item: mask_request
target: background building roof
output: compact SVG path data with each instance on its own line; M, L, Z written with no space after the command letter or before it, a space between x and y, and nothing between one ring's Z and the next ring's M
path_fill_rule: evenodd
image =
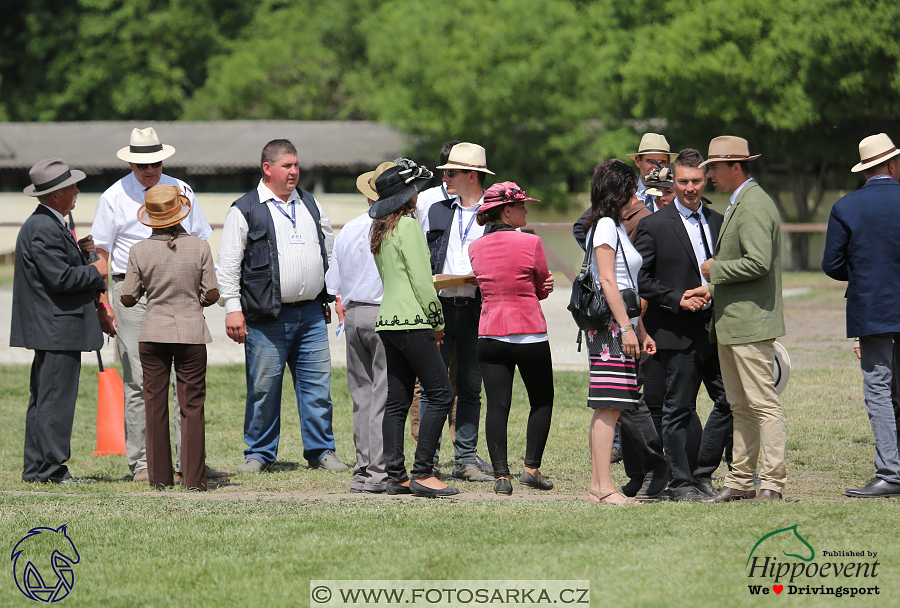
M123 168L125 163L117 158L116 152L128 144L132 129L153 126L162 142L176 147L176 154L164 162L168 168L180 168L192 174L212 174L240 169L259 168L261 148L269 141L278 138L290 139L297 148L301 170L322 168L352 170L369 170L387 159L397 158L405 149L406 139L401 132L386 125L365 121L261 121L88 122L0 123L0 169L28 169L41 160L54 157L62 158L73 167L91 173Z

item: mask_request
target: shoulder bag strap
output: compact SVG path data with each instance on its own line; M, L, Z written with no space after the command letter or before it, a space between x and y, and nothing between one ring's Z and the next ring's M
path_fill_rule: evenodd
M631 283L632 289L636 289L635 283L634 283L627 260L625 255L624 248L621 244L620 236L618 232L618 226L617 229L617 255L621 246L623 261L625 267Z

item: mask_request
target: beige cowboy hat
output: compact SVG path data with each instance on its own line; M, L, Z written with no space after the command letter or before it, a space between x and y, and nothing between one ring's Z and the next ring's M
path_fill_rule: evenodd
M147 164L158 162L170 157L176 152L175 148L169 145L161 144L155 130L151 127L144 129L133 129L130 140L130 145L120 149L116 156L125 162Z
M656 133L645 133L642 137L640 141L638 152L626 155L631 161L636 161L636 157L648 154L667 154L669 157L669 162L673 162L677 156L677 153L671 153L669 144L664 136Z
M774 345L775 356L773 373L775 382L775 389L777 394L780 395L786 387L791 373L791 361L787 351L783 345L779 342L775 340Z
M729 161L727 162L750 161L755 160L761 156L760 154L749 156L749 148L747 140L739 137L731 136L721 136L712 139L709 145L708 158L698 166L702 167L712 162Z
M465 171L477 171L495 175L492 171L488 170L486 164L486 156L485 149L481 146L476 144L463 142L455 145L451 150L449 155L447 164L435 168L440 170L449 169L457 169Z
M160 184L147 190L145 197L145 204L140 207L137 213L138 220L143 224L152 228L165 228L178 224L190 213L191 207L190 199L186 196L175 186Z
M377 201L379 196L375 189L375 181L384 171L391 167L397 166L396 163L390 161L381 164L373 171L367 172L359 176L356 181L356 186L359 191L371 201Z
M28 173L33 183L23 190L26 195L34 197L46 195L66 187L84 179L86 174L79 170L71 170L63 160L54 158L41 161L32 167Z
M851 169L852 172L860 172L877 165L899 154L900 150L896 147L888 136L884 133L870 136L863 139L859 144L860 162Z

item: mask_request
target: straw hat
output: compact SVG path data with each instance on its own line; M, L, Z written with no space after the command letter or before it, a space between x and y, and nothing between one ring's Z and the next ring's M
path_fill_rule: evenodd
M645 133L641 139L638 152L626 156L634 162L637 156L642 156L648 154L668 154L669 158L669 162L673 162L677 156L677 153L671 153L669 144L664 136L656 133Z
M369 207L368 213L371 218L378 219L386 216L396 211L405 205L432 177L432 173L426 167L417 165L409 159L400 158L395 160L396 166L387 168L374 180L375 190L378 195L378 200Z
M708 158L698 166L702 167L712 162L729 161L729 162L750 161L760 158L760 154L750 156L748 144L747 140L739 137L731 136L720 136L711 140L709 147Z
M790 376L791 368L791 360L784 346L780 342L776 341L774 343L775 358L773 371L774 375L776 393L780 395L786 387Z
M398 166L393 162L386 162L381 164L373 171L367 172L359 176L356 181L356 186L359 191L371 201L377 201L379 197L375 189L375 181L385 170L391 167Z
M463 142L456 145L452 148L449 155L447 164L435 168L440 169L457 169L465 171L478 171L493 175L495 174L487 169L485 149L481 146L476 144Z
M191 205L190 199L186 196L175 186L161 184L148 189L145 196L145 204L140 207L137 213L138 220L143 224L153 228L165 228L178 224L190 213Z
M493 184L484 194L484 201L479 208L477 213L480 214L499 206L521 202L529 201L540 202L539 199L535 199L527 196L525 191L520 188L515 182L508 181Z
M54 158L41 161L32 167L28 173L33 183L23 190L26 195L36 197L52 193L84 179L86 174L79 170L71 170L63 160Z
M900 152L888 136L884 132L864 138L859 144L859 150L861 161L850 170L853 172L860 172L877 165L899 154Z
M117 155L121 160L132 163L150 164L164 160L175 154L175 148L169 145L161 144L155 130L151 127L144 129L133 129L130 140L130 145L119 150Z

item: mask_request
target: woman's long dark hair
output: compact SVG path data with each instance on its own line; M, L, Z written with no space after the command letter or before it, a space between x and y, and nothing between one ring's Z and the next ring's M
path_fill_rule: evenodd
M613 159L604 162L597 166L592 178L590 191L591 211L586 220L585 226L593 226L601 217L611 217L618 227L621 223L623 206L631 199L637 188L638 175L633 169L618 159Z
M389 238L398 224L401 217L412 212L413 218L415 215L416 204L411 200L400 208L385 217L374 220L371 230L370 245L370 249L373 255L378 254L382 243L385 239Z

